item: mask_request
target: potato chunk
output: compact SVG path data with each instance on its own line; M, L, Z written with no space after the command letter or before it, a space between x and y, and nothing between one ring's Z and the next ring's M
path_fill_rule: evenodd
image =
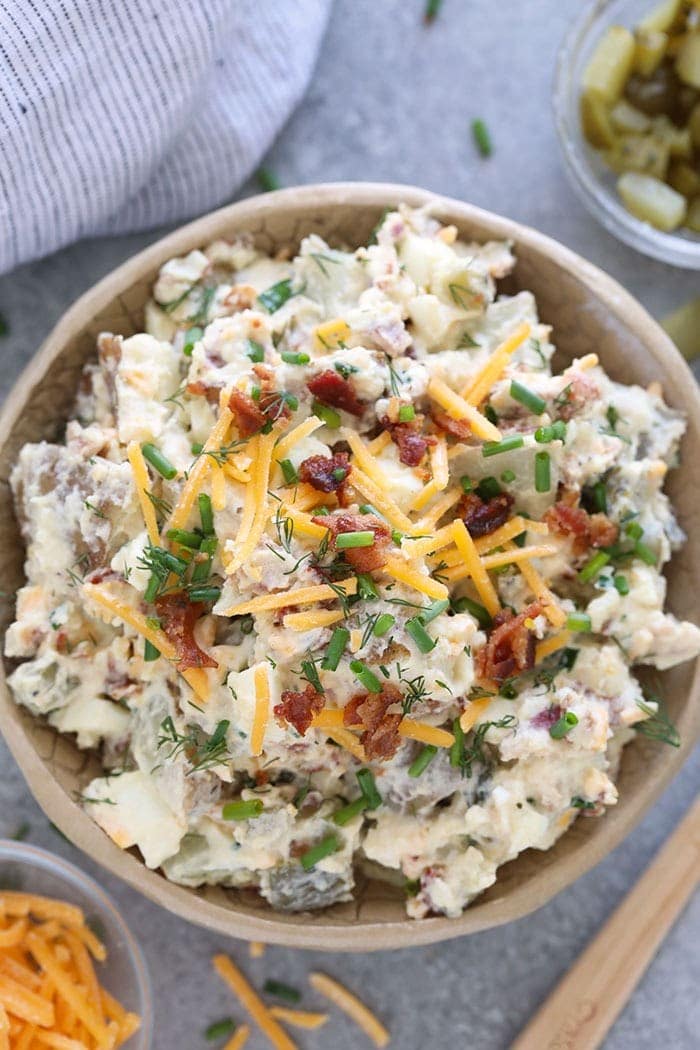
M583 74L583 89L594 92L603 100L609 104L613 104L619 99L625 83L631 72L635 50L635 43L633 35L628 28L612 25L598 43Z
M617 188L625 207L635 216L661 230L669 232L680 226L686 215L686 201L684 197L662 181L652 176L635 172L627 172L618 179Z

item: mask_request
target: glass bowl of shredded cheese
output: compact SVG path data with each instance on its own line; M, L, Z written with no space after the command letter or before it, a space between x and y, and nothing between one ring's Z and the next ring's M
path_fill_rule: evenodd
M30 1045L33 1033L55 1046L118 1047L124 1050L149 1050L152 1044L152 1003L149 977L141 950L112 901L92 878L61 858L29 844L0 840L0 1036L9 1034L10 1046Z
M673 265L689 269L700 269L700 235L685 227L666 232L637 217L624 204L617 190L618 177L606 161L606 150L594 148L586 139L582 126L581 101L592 58L613 31L629 41L640 40L645 23L662 24L663 8L680 7L680 4L655 4L653 0L598 0L582 6L579 16L574 20L558 53L553 98L555 124L566 172L572 186L585 206L606 229L628 245L651 257ZM673 193L663 182L660 189Z

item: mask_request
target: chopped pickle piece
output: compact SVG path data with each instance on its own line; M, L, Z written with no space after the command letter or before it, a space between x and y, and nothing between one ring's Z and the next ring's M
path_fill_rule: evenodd
M664 180L666 174L669 158L669 146L652 135L627 135L620 139L614 148L605 154L605 158L612 170L619 174L627 172L639 172L651 175L658 179Z
M691 202L689 206L686 220L686 224L692 231L700 233L700 195ZM700 317L696 329L696 338L700 339Z
M700 89L700 33L687 34L682 43L677 56L675 66L677 74L682 81L696 89Z
M692 143L689 129L677 127L667 116L661 116L654 119L652 123L652 134L659 141L667 144L669 153L675 157L690 158L692 154Z
M586 91L581 95L580 106L582 127L584 135L591 145L601 148L609 148L615 145L615 132L611 123L606 104L599 95L592 91Z
M666 33L659 31L637 31L636 36L633 66L635 72L645 77L652 75L658 67L666 53L668 45L668 37Z
M662 2L652 9L649 13L639 24L639 29L646 32L655 31L666 32L673 27L680 15L683 4L683 0L662 0Z
M626 208L638 218L663 231L669 232L681 225L686 215L687 203L683 196L660 180L649 175L636 172L627 172L618 179L617 185L618 191Z
M671 165L668 174L668 183L678 192L689 198L700 195L700 174L696 169L686 162L682 160L676 160Z
M616 103L610 112L610 121L615 131L623 134L632 133L644 134L651 128L651 121L650 117L633 106L623 98Z
M592 91L609 104L613 104L620 96L626 81L631 72L635 49L635 42L632 34L626 27L612 25L598 43L583 74L583 86L585 90Z

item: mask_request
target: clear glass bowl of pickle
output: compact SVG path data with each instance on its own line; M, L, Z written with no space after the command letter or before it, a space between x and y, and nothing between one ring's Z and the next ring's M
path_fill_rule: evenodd
M629 245L657 259L686 268L700 269L700 0L599 0L586 6L568 34L558 56L554 98L555 119L567 173L584 203L606 228Z

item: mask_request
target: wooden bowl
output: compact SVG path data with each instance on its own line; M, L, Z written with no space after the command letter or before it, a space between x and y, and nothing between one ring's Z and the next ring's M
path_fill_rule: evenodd
M412 206L429 205L441 221L455 224L464 238L513 240L518 262L508 290L529 289L536 295L542 320L552 324L561 363L594 350L613 378L629 383L662 382L667 400L689 416L681 467L671 473L670 493L689 541L672 562L668 576L670 608L681 617L693 618L700 570L700 535L694 520L700 476L700 400L694 378L669 339L643 308L612 279L561 245L532 230L466 204L400 185L335 184L291 189L246 200L199 219L154 244L101 281L65 313L10 395L0 418L0 560L1 624L3 632L13 615L13 593L22 582L23 548L12 509L7 479L22 444L42 439L57 440L69 412L82 365L93 355L96 335L104 329L127 335L142 329L142 309L161 263L217 238L249 230L265 251L296 243L313 230L334 243L363 244L385 208L404 202ZM145 867L137 853L120 851L72 799L99 770L97 760L13 703L0 669L0 726L34 796L49 817L79 848L138 890L185 919L239 938L331 950L374 950L430 943L487 928L522 916L536 909L603 858L631 830L678 770L700 733L699 676L696 667L689 663L660 675L667 704L683 738L678 751L640 737L625 749L619 781L620 802L601 819L580 818L549 852L528 851L500 869L497 882L457 919L433 918L418 922L406 919L402 897L385 884L359 880L355 901L317 913L294 915L274 912L253 893L207 887L197 890L180 887Z

